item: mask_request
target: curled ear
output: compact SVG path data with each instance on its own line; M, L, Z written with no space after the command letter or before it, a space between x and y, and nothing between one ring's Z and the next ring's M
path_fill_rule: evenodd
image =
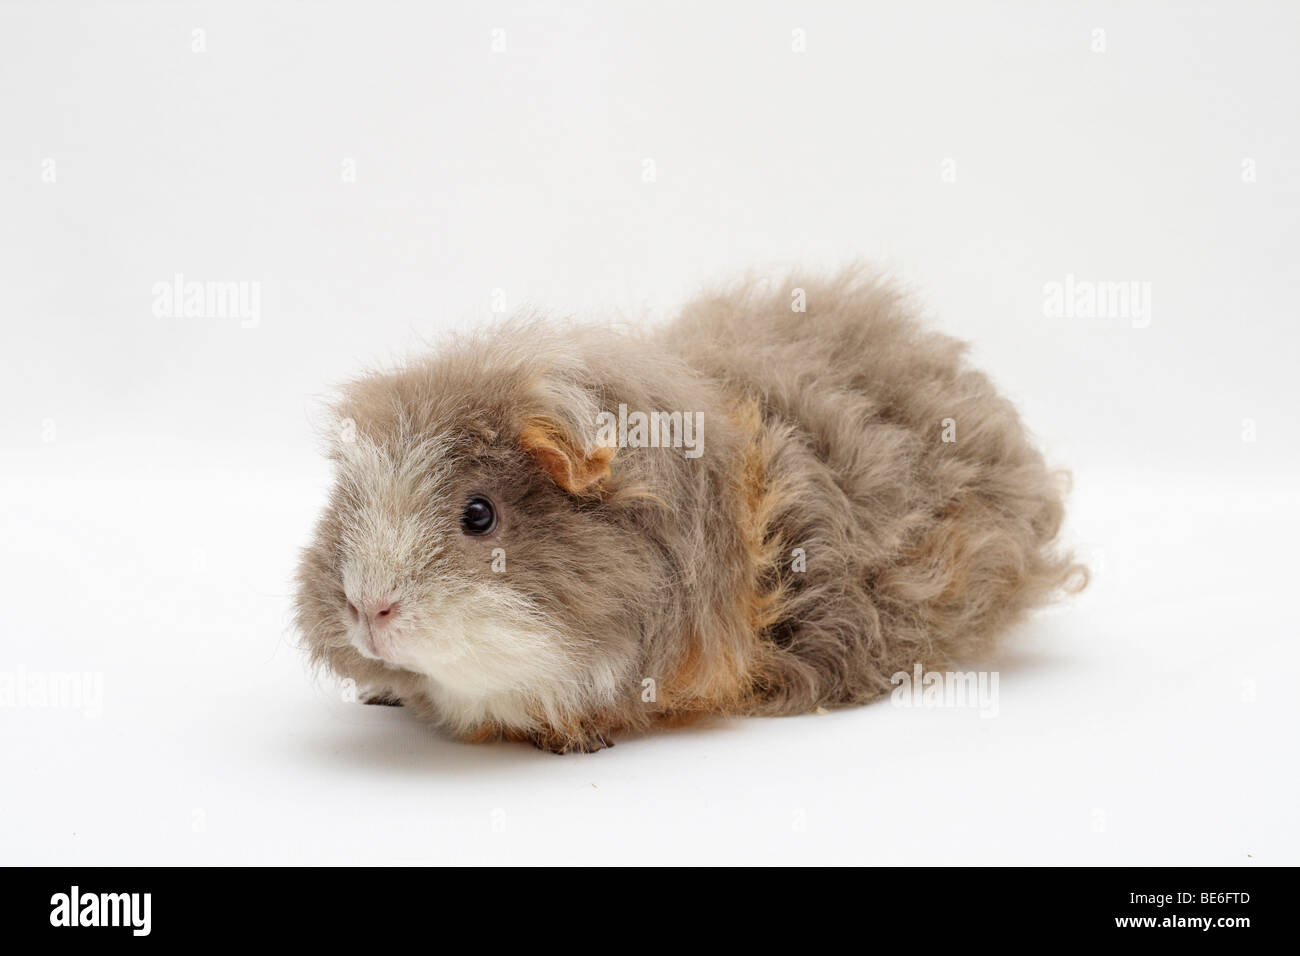
M527 420L519 436L519 446L532 456L559 486L571 494L586 495L595 493L600 483L609 477L616 448L606 445L591 445L584 447L559 423L546 417L536 416Z

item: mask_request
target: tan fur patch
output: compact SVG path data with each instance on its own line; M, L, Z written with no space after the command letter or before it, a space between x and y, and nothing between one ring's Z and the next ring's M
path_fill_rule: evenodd
M502 732L500 726L494 723L489 722L478 726L463 734L461 738L464 742L476 744L489 742L500 739Z
M771 531L776 515L786 502L784 491L772 485L767 474L766 464L772 453L769 442L762 432L762 419L757 401L751 401L734 410L734 419L745 434L753 436L745 455L742 480L745 497L745 505L739 524L748 560L750 580L743 596L746 616L754 633L758 636L780 621L785 590L774 571L780 558L780 543Z
M665 691L670 709L675 712L690 711L726 710L737 705L744 696L749 684L749 654L739 646L745 635L734 632L716 637L728 643L712 647L707 653L702 651L700 638L694 637L687 639L685 652L669 680L665 682Z
M729 415L747 444L736 478L742 491L736 516L743 558L735 601L707 641L700 635L691 635L675 672L667 683L671 710L678 715L695 711L730 711L742 709L752 693L756 676L762 672L766 651L762 634L781 619L784 591L775 574L780 544L771 533L772 522L783 501L781 493L768 482L765 463L770 455L758 402L750 400L731 409Z

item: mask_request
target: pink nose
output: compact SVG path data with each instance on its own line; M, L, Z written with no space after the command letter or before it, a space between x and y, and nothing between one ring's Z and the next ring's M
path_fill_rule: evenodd
M398 602L390 598L363 600L359 602L348 601L348 609L354 620L364 619L371 627L377 629L391 622L398 609Z

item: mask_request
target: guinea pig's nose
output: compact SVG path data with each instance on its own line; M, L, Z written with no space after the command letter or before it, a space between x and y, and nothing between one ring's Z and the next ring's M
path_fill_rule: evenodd
M366 599L356 602L349 600L348 605L349 611L355 619L364 618L370 627L377 629L391 622L398 610L398 603L394 598L389 597Z

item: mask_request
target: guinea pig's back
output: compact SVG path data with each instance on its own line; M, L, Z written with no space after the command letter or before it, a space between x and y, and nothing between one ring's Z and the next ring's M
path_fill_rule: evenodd
M765 529L780 563L766 574L780 581L781 607L765 637L776 645L768 709L788 713L819 704L861 701L888 690L891 675L916 664L945 664L981 651L1025 611L1045 601L1080 569L1052 549L1063 515L1063 482L1046 468L1012 405L998 394L987 377L965 364L961 342L920 328L902 297L887 284L853 271L825 280L765 289L749 285L698 299L661 333L665 344L737 401L756 406L756 441L764 450Z

